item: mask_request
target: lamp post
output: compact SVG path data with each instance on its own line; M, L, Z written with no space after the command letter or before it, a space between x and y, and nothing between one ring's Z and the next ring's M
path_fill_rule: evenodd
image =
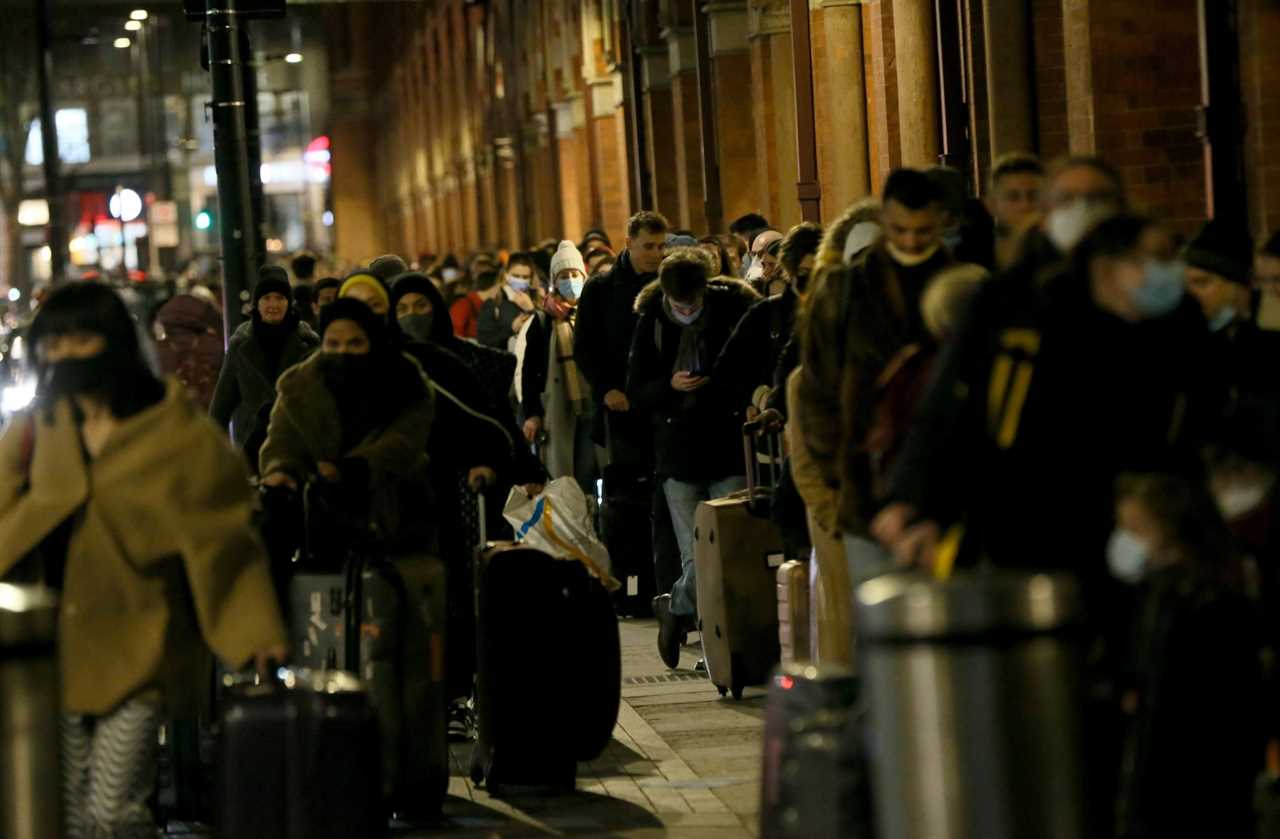
M45 190L49 213L48 236L52 282L56 285L65 279L68 248L63 226L65 215L61 181L56 120L52 90L53 61L50 22L50 6L53 0L35 0L37 51L37 66Z

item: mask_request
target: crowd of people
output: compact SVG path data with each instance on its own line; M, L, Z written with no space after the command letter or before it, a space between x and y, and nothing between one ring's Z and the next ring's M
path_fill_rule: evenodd
M535 496L551 478L574 477L594 506L621 482L641 478L653 503L642 510L652 536L658 654L673 669L697 620L693 519L699 504L746 486L741 427L749 419L787 433L786 469L773 501L789 547L850 587L891 570L988 566L1063 571L1079 578L1089 607L1095 712L1126 732L1103 757L1125 795L1116 816L1122 835L1244 834L1252 782L1273 729L1265 703L1280 593L1276 481L1280 455L1280 236L1256 250L1244 220L1212 219L1190 238L1130 206L1121 177L1103 160L1076 156L1045 165L1028 154L999 159L978 201L954 169L894 170L880 190L831 221L776 230L757 213L736 219L725 237L677 229L657 211L637 212L616 245L603 230L514 252L379 257L341 277L319 277L314 254L260 269L248 319L222 347L218 301L197 289L174 298L156 316L160 361L182 384L163 385L123 306L101 285L72 285L50 295L29 332L41 387L33 412L10 423L0 443L0 572L43 578L64 589L63 664L72 799L101 824L143 818L145 784L93 785L94 776L123 765L144 779L160 713L191 700L182 690L206 645L230 666L287 655L271 571L296 550L305 524L265 527L251 483L289 497L313 482L335 488L367 517L388 552L433 552L450 570L448 681L457 730L465 735L474 668L470 564L479 531L474 492L492 496L490 533L501 532L500 503L514 487Z

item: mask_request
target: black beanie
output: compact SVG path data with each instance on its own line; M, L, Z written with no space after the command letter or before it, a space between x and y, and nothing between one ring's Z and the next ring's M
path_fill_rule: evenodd
M1215 219L1208 221L1185 247L1182 256L1188 265L1219 275L1232 282L1247 284L1251 274L1253 258L1253 240L1246 226Z
M372 350L376 352L384 348L386 333L384 318L377 315L362 301L349 297L338 299L323 309L320 320L320 334L322 338L330 325L339 320L350 320L359 325L369 338Z
M418 293L434 300L438 296L438 292L429 278L424 274L417 272L408 272L397 277L392 287L391 296L391 309L394 311L399 301L406 295L412 293Z
M409 267L404 259L394 254L385 254L372 260L368 266L368 272L379 278L385 285L389 285L392 279L408 271Z
M287 271L280 266L271 265L260 268L258 280L253 291L253 301L255 306L266 294L277 293L283 296L288 300L292 302L293 297Z

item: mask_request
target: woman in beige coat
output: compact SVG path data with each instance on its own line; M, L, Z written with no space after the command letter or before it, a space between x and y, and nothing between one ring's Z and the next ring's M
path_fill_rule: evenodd
M244 466L221 433L187 400L179 383L158 381L145 361L134 324L120 299L108 287L85 283L55 291L34 321L29 336L41 384L33 411L15 418L0 438L0 576L14 572L39 577L62 591L59 644L64 719L62 748L67 837L155 835L147 801L154 787L158 724L165 716L192 712L209 689L210 649L231 667L284 659L287 649L265 554L250 524L252 496Z

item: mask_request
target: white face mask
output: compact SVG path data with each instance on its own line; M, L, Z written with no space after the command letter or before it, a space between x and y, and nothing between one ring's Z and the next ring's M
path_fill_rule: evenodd
M894 262L903 267L909 268L919 266L930 260L941 247L941 243L936 243L921 253L912 254L901 250L891 242L886 242L887 250Z
M1145 575L1150 557L1149 547L1138 537L1130 531L1122 528L1118 528L1112 533L1107 549L1108 566L1114 577L1123 582L1132 585L1139 583Z
M1232 486L1219 493L1216 498L1217 504L1224 518L1228 521L1240 518L1257 509L1266 499L1270 486L1265 482L1255 482L1249 484Z
M1047 217L1046 235L1061 254L1067 254L1081 241L1098 222L1113 214L1114 210L1109 204L1078 197L1069 203L1052 210Z

